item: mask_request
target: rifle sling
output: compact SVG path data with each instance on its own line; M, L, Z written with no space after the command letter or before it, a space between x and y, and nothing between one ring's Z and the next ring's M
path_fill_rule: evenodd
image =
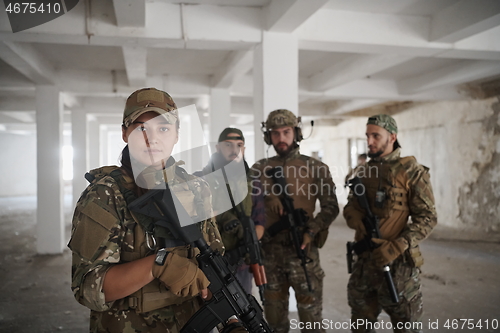
M170 231L166 225L162 225L162 221L155 221L150 217L144 215L137 212L131 212L132 215L145 231L154 235L162 243L162 247L168 248L187 245L183 240L173 238ZM115 180L123 195L127 205L134 201L137 197L134 192L123 185L123 175L119 168L110 173L110 176ZM176 173L180 176L184 178L183 169L176 167ZM154 228L157 226L163 228Z

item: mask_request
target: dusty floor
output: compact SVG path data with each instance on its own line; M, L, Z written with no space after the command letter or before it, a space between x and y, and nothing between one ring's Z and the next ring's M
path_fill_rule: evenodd
M46 256L35 255L35 197L23 197L21 198L0 198L0 332L88 332L88 310L75 301L70 290L70 253L66 250L62 255ZM422 249L426 262L423 267L424 321L424 331L445 332L500 332L500 243L444 241L429 239L423 243ZM321 251L321 260L326 273L324 295L324 317L333 327L327 331L338 331L332 328L349 320L349 309L346 299L346 286L348 278L345 261L345 242L351 238L352 232L344 226L344 222L339 218L332 226L328 243ZM453 324L454 319L459 329L446 328L445 323ZM480 320L483 327L465 328L470 323L476 325ZM388 317L383 313L378 320L388 322ZM72 214L69 208L65 214L68 222ZM461 329L465 319L473 319ZM297 318L296 312L291 312L291 318ZM381 329L376 332L391 332ZM349 332L345 328L338 332ZM290 332L299 332L293 328ZM429 328L429 322L434 325Z

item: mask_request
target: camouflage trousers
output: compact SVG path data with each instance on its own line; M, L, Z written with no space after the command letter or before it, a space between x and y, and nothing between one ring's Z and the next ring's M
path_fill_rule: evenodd
M318 248L314 246L311 247L307 254L312 261L306 265L307 269L307 273L311 283L312 292L309 292L305 274L301 262L298 258L295 250L291 244L287 244L272 242L263 245L264 262L267 280L267 286L265 290L265 301L264 306L265 316L268 322L276 333L288 332L290 328L290 323L288 318L289 308L289 289L291 286L294 290L297 302L299 320L306 328L310 327L316 329L305 329L301 332L326 332L321 328L322 314L322 300L324 272L320 265Z
M375 267L370 259L370 253L364 253L354 265L348 284L348 302L351 308L351 322L358 322L366 324L357 326L353 332L375 332L373 323L377 322L378 315L384 310L391 318L392 327L394 332L422 332L422 324L421 319L423 314L420 276L420 270L400 257L391 264L391 273L399 298L399 303L393 305L381 267Z

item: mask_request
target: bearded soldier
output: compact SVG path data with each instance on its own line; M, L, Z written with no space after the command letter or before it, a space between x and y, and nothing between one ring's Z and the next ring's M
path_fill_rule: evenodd
M357 260L354 264L348 285L348 301L351 308L352 321L366 323L357 327L353 332L373 332L372 327L382 309L389 315L395 332L420 332L422 328L421 322L422 312L422 298L420 278L420 266L424 263L418 244L429 235L437 223L437 218L428 168L419 164L413 156L400 157L401 149L397 139L397 124L391 116L382 114L370 117L367 122L366 133L370 160L365 167L357 170L355 176L360 178L371 211L379 220L380 238L367 238L372 250L363 247L356 249ZM343 212L348 226L355 230L355 240L362 244L367 234L363 221L367 214L351 191L348 202ZM396 304L391 298L382 270L388 264L399 300Z
M299 318L304 325L304 332L322 332L322 296L324 272L320 265L318 248L322 247L326 240L328 228L339 212L334 184L327 165L311 157L299 154L299 142L303 139L299 124L300 120L290 110L280 109L270 113L265 124L264 140L269 145L273 145L277 156L260 160L252 168L253 174L261 179L265 195L266 229L262 242L264 261L268 283L266 289L264 306L266 318L277 333L289 331L288 307L290 286L294 289L297 301ZM291 198L295 209L301 211L304 217L302 225L298 225L298 233L301 239L298 249L294 246L289 226L284 221L292 212L287 210L283 203L286 197ZM284 187L279 188L269 173L279 166L286 183ZM297 251L303 250L307 258L305 266L298 256ZM314 216L315 204L319 199L320 211ZM294 221L295 225L300 221Z
M245 139L240 129L228 127L220 133L216 149L209 162L200 172L195 172L194 175L199 176L204 175L211 188L213 200L213 208L217 224L226 250L225 254L230 263L237 266L236 276L248 294L252 294L252 276L248 265L244 261L248 253L239 251L244 238L244 228L241 220L243 216L250 217L254 223L256 236L259 240L264 232L265 215L263 195L260 184L260 180L251 178L249 174L249 168L244 156L245 148ZM227 195L228 191L232 196L231 206L227 207ZM225 173L218 172L224 167ZM242 199L240 193L246 193ZM234 202L239 196L241 200Z

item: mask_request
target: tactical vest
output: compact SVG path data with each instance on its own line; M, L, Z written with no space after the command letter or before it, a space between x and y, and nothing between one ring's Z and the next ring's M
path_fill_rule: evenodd
M260 172L262 172L261 179L262 184L265 194L273 194L276 188L271 178L265 176L264 173L272 167L281 166L283 167L289 190L289 195L291 192L295 210L301 208L305 210L309 219L312 219L316 207L317 195L311 195L309 189L319 175L319 168L322 163L313 158L298 154L296 158L288 158L284 161L275 157L266 159ZM328 236L328 228L318 231L314 241L315 245L320 249L325 243ZM266 209L266 230L281 219L280 216ZM289 233L282 232L273 237L275 242L281 242L280 237L286 243L289 239Z
M133 233L126 233L124 242L129 245L133 244L133 246L122 247L120 255L121 263L130 262L147 256L152 254L158 249L158 245L153 241L154 237L164 237L167 249L171 252L190 259L197 265L195 257L200 251L181 241L175 239L169 232L165 232L163 227L160 233L158 228L154 228L154 221L148 217L135 213L125 209L126 220L134 220L135 224L124 227L133 229ZM176 304L179 305L194 298L190 296L186 297L180 297L170 292L160 280L155 279L132 294L115 302L114 307L120 310L127 310L132 309L139 313L143 313ZM126 201L127 205L137 198L132 190L133 186L133 180L122 173L119 167L114 166L97 169L94 174L98 173L98 177L110 176L116 182ZM176 195L182 200L183 204L188 203L196 202L195 198L196 196L190 188L183 191L176 187ZM186 180L186 175L184 169L175 166L175 171L176 175ZM94 183L93 174L86 174L86 179ZM188 205L188 212L196 209L196 204L192 204L190 210Z
M408 200L410 194L409 181L407 171L408 167L417 162L413 156L408 156L400 159L394 162L368 162L365 167L358 170L356 174L361 180L365 188L366 194L372 213L380 218L380 223L379 227L382 238L389 240L395 240L401 233L407 224L410 211ZM423 264L423 258L417 245L411 245L407 252L406 257L412 261L417 268Z

